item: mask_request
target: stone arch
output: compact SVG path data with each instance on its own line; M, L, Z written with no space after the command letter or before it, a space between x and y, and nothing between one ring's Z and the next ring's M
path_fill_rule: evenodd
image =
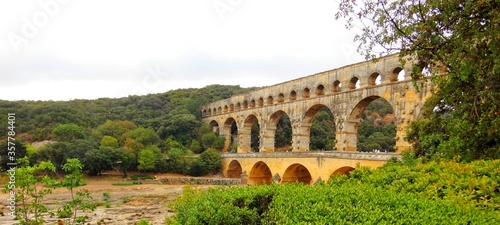
M310 96L310 89L306 87L306 89L305 87L302 93L302 98L309 98Z
M262 161L258 161L260 162L255 163L250 172L248 179L248 183L251 184L271 184L272 174L270 169L268 165Z
M285 97L283 93L280 93L278 96L278 101L277 99L278 103L283 103L285 101Z
M234 112L235 108L234 104L231 103L229 107L229 112Z
M345 167L341 167L335 170L332 174L333 175L337 175L344 174L348 176L349 176L351 171L355 170L355 168L348 166L343 166Z
M340 81L338 80L337 80L333 83L332 87L332 91L335 92L339 92L341 91L341 87L342 85Z
M382 97L378 96L368 96L358 102L351 110L344 124L345 125L343 128L342 133L344 137L341 145L336 147L341 150L352 151L357 151L357 137L359 125L361 119L361 115L365 108L373 101ZM395 109L394 104L388 101L391 106L393 110Z
M202 112L202 116L207 116L208 114L207 115L207 111L205 108Z
M236 105L236 106L235 110L238 111L242 110L241 109L241 104L239 101Z
M324 107L328 108L329 112L333 114L330 109L330 108L323 104L315 104L308 109L304 115L302 122L300 125L299 130L293 134L293 138L294 148L295 151L307 151L311 149L309 149L311 133L311 128L314 118L318 112L319 111Z
M352 77L349 82L349 89L352 89L350 90L356 89L360 87L360 81L358 77Z
M255 100L251 100L250 104L250 108L255 108L256 106L256 101Z
M223 113L227 113L229 110L229 109L228 105L225 105L224 108Z
M268 96L267 100L266 101L267 106L268 105L272 105L274 102L274 100L272 96Z
M252 138L251 140L252 131L252 127L255 121L259 122L258 121L258 119L255 115L251 114L244 120L243 126L239 129L238 138L238 152L241 153L247 153L252 151L251 148L251 144Z
M262 97L260 99L259 97L258 103L257 103L259 107L262 107L264 105L264 101Z
M325 89L324 85L321 84L317 86L315 94L317 95L315 96L320 96L325 94Z
M227 173L227 178L240 178L242 173L242 167L240 163L236 160L232 160L229 164L227 170L226 175Z
M376 72L375 72L371 74L368 79L368 85L371 86L375 86L381 84L382 80L382 77L380 73Z
M312 177L309 171L304 165L297 163L290 165L283 174L282 183L286 183L297 182L305 184L310 184L312 180Z
M275 142L275 138L277 125L279 120L282 115L287 114L283 111L281 110L277 110L279 111L274 112L269 118L265 126L264 135L262 138L261 143L261 147L260 151L263 152L274 152L275 150L275 146L274 148Z
M209 108L208 111L208 115L212 115L212 109Z
M297 94L295 90L292 90L290 93L289 100L292 101L296 100L297 98Z
M209 123L209 124L212 130L212 132L217 133L215 134L219 134L220 130L219 129L219 125L217 121L213 120Z
M393 82L402 81L404 80L404 76L405 72L402 67L397 67L393 69L390 76L390 81Z
M223 151L231 151L233 146L236 142L238 133L238 128L236 120L232 117L228 117L224 123L224 127L222 135L224 135L225 139L225 143Z
M248 101L246 100L244 101L243 102L242 107L243 109L247 109L248 107Z
M217 111L218 111L219 114L223 113L222 112L222 107L219 106Z

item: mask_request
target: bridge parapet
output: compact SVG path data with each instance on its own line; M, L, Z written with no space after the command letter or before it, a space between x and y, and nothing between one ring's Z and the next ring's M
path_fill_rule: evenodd
M220 156L224 159L250 158L308 158L333 158L346 159L363 160L367 160L388 161L394 158L399 160L403 158L400 153L392 153L394 152L386 153L361 152L343 151L329 151L323 152L279 152L257 153L224 153Z

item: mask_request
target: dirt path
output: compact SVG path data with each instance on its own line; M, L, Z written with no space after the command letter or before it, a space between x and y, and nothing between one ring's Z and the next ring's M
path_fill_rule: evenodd
M150 221L154 224L164 224L165 216L171 216L172 212L167 205L168 202L172 202L175 198L181 194L184 186L178 185L143 184L128 186L115 186L111 184L118 182L118 179L101 178L88 180L86 186L80 187L89 190L95 202L100 204L94 212L82 213L78 215L87 215L89 219L86 221L92 224L135 224L142 219L146 219ZM60 207L61 202L67 202L71 197L70 192L64 188L58 188L53 191L53 193L45 197L44 204L56 212L55 208ZM0 211L3 211L5 216L0 216L0 224L8 225L17 223L8 215L9 209L2 207ZM55 215L52 219L47 215L45 218L48 224L57 224L58 219ZM0 193L0 203L6 204L7 194ZM109 199L105 201L104 193L109 194ZM204 186L200 188L208 188L208 186Z

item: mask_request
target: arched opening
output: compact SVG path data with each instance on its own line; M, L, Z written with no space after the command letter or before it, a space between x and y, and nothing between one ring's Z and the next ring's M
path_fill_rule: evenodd
M208 114L209 116L212 115L212 109L208 109Z
M274 101L272 96L268 96L266 103L267 105L271 105L275 102Z
M226 104L224 107L224 109L223 113L227 113L229 108Z
M282 183L290 183L297 182L305 184L310 184L312 179L311 175L307 168L301 164L296 163L288 167L283 175Z
M351 78L351 79L349 83L349 89L356 89L360 87L360 82L359 78L355 77Z
M404 81L405 79L405 71L400 67L396 67L392 72L390 76L390 81L393 82L400 81Z
M248 101L245 100L242 105L243 109L247 109L248 107Z
M251 151L254 152L259 152L260 142L260 126L257 119L255 119L252 124L251 131Z
M242 173L242 169L241 165L237 160L232 160L228 166L227 173L227 177L230 178L240 178Z
M241 104L238 102L236 106L236 109L234 110L239 111L241 110Z
M296 100L297 96L297 95L296 91L291 91L289 99L292 100L290 101Z
M346 124L345 131L350 135L347 140L348 143L347 150L354 150L368 152L393 152L395 148L396 126L396 119L393 113L393 108L391 104L384 99L377 96L370 96L360 101L354 108L350 114Z
M374 73L372 73L369 78L368 82L370 86L380 85L381 84L381 80L382 78L380 74L376 72Z
M213 114L216 115L217 113L217 109L215 108L213 108Z
M234 104L230 104L229 108L229 112L234 112L235 106L234 108Z
M252 168L248 178L248 184L271 184L272 175L271 171L267 165L267 164L261 161L258 161Z
M337 175L343 174L349 176L350 176L350 172L356 169L354 168L349 166L345 166L340 168L339 168L333 172L332 176Z
M250 104L250 108L255 108L256 106L256 101L255 100L251 100Z
M202 116L207 116L207 111L205 108L202 112Z
M222 107L219 107L218 110L219 114L222 113Z
M226 132L226 142L225 146L226 146L225 150L229 152L236 152L238 132L238 129L236 121L235 122L234 118L231 117L227 119L224 125L224 129Z
M309 88L305 88L303 91L302 96L304 98L309 98L310 96L310 92Z
M285 97L283 93L280 93L278 97L278 103L283 103L285 99Z
M333 84L333 90L331 91L335 92L339 92L341 91L341 87L342 85L340 81L336 80Z
M240 153L258 152L259 148L260 139L259 132L260 134L260 129L257 117L254 115L249 115L245 120L243 126L240 131L240 136L239 138L240 142L238 148L239 146Z
M316 95L319 96L324 95L324 86L320 84L316 89Z
M309 150L313 151L316 150L335 150L335 126L334 117L330 109L322 104L312 106L306 113L303 121L302 130L307 130L307 127L310 127L309 132Z
M258 102L258 106L261 107L262 107L264 102L263 98L259 98Z
M275 140L274 145L275 151L286 151L291 150L292 134L292 130L291 123L290 119L286 113L283 113L279 118L277 124L276 123Z
M209 124L211 128L212 132L216 133L214 134L219 134L219 125L217 121L213 120L209 123Z

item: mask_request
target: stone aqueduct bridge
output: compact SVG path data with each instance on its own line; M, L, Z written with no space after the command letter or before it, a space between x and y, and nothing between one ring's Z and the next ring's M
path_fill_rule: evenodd
M237 153L248 153L251 148L251 127L256 119L260 126L259 141L259 154L274 152L275 134L279 118L286 113L290 117L292 129L292 153L309 151L310 129L315 115L323 107L328 107L334 116L336 135L335 150L351 152L356 151L358 125L361 119L361 114L365 107L375 99L382 98L388 101L393 108L396 119L396 152L400 152L410 147L404 139L406 129L410 122L418 116L426 99L432 95L432 83L426 79L419 81L420 91L416 90L411 79L411 61L402 66L396 53L373 61L367 61L350 65L262 88L226 99L204 105L201 109L203 120L211 125L221 135L227 137L224 151L228 149L231 141L231 128L235 122L237 129ZM291 157L286 157L282 160L299 163L306 158L295 154ZM248 157L241 156L241 167L250 174L251 170L246 163ZM270 167L271 172L278 169L282 164L275 160ZM224 158L224 164L227 165L225 173L230 173L230 158ZM324 163L344 163L353 166L344 160L332 160ZM261 158L268 155L250 154L255 158ZM312 177L325 177L318 172ZM364 158L356 158L356 162L364 162ZM369 166L378 166L375 162ZM258 166L256 161L253 167Z

